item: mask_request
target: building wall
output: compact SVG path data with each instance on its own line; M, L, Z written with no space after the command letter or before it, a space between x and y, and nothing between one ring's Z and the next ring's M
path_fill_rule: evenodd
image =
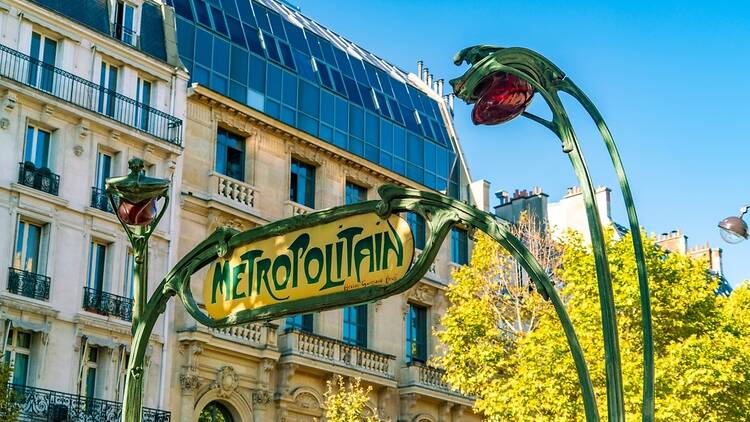
M314 314L313 334L288 330L284 320L211 331L199 325L179 306L175 308L175 349L181 351L173 362L171 390L173 421L192 421L208 403L218 402L230 409L236 421L311 421L322 416L326 384L335 374L362 379L364 384L373 387L369 407L391 420L448 422L480 420L470 412L472 400L448 389L442 382L438 370L407 365L405 354L405 324L409 303L427 306L429 327L436 328L447 306L444 292L450 277L450 244L446 241L433 268L421 282L406 293L368 304L368 345L366 349L354 348L343 344L343 309ZM346 181L366 187L368 199L377 199L377 186L387 183L418 187L415 183L293 128L276 121L257 111L226 99L200 86L192 86L188 99L184 172L181 199L181 224L178 255L183 255L220 226L227 225L243 230L272 221L313 210L289 200L290 161L294 157L316 167L315 199L316 210L343 204ZM235 180L215 172L216 130L220 127L245 138L245 181ZM196 298L202 298L203 271L193 277L191 288ZM439 352L436 338L430 333L427 346L431 356ZM245 192L241 201L235 192Z
M557 202L549 203L547 210L548 216L548 223L553 232L553 236L558 237L562 236L566 230L571 229L581 233L586 243L590 243L591 240L584 200L582 192L579 187L568 188L568 192ZM603 226L607 227L612 225L610 197L611 192L608 188L600 187L595 192L598 209L599 218Z
M133 157L144 159L152 176L172 179L179 185L180 147L137 129L125 119L116 120L59 98L64 92L60 85L72 79L54 73L54 96L28 84L27 71L17 67L31 62L22 55L30 54L32 31L57 41L55 68L98 84L102 59L120 66L116 92L130 98L136 97L136 82L139 77L152 82L151 107L181 119L186 87L187 73L176 71L174 65L157 60L107 35L95 32L62 15L31 2L3 0L0 4L0 44L6 48L0 54L0 133L0 256L0 316L5 334L10 328L32 334L31 361L27 386L74 394L86 390L81 369L82 356L94 347L98 347L95 399L121 401L123 390L117 383L124 377L124 355L129 349L131 324L110 307L108 312L83 309L84 291L89 275L90 244L93 239L107 244L102 291L120 296L126 294L126 256L129 246L127 237L113 214L93 207L92 196L98 151L113 155L111 176L127 174L127 160ZM19 220L44 225L37 275L50 277L49 299L37 299L9 291ZM23 162L26 133L29 124L51 133L48 168L59 177L59 192L53 194L22 184L19 179L19 163ZM159 386L168 381L165 377L164 334L170 331L162 318L158 323L151 340L147 358L146 407L166 407L159 393ZM151 240L149 292L153 290L169 267L175 229L174 219L164 218ZM85 93L95 99L98 92L90 90Z

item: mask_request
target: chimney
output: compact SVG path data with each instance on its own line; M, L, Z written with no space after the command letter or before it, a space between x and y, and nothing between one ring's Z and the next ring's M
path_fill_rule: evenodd
M455 96L453 93L449 93L451 94L448 94L448 105L452 116L454 113L454 100Z
M444 81L443 79L439 79L436 81L437 85L437 94L441 96L443 95L443 89Z
M428 87L432 88L433 76L432 74L428 73L426 82L428 86Z
M422 60L418 60L420 61L417 61L417 73L418 77L422 78L423 65L423 61Z
M424 82L426 82L428 77L429 71L430 70L426 67L423 67L422 69L421 80Z

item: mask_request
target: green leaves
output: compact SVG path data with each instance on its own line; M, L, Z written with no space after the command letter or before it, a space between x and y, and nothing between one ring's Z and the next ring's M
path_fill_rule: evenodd
M479 235L470 265L454 271L455 284L449 287L448 298L452 304L442 321L443 330L436 334L446 346L445 354L437 362L446 369L447 381L454 387L477 398L475 406L490 421L512 420L517 421L578 421L584 418L582 399L573 361L560 325L549 303L541 302L536 292L525 296L509 288L514 277L506 263L510 260L489 237ZM750 420L750 288L746 285L736 289L729 298L715 296L718 279L709 273L706 263L677 253L669 253L646 238L644 246L651 290L656 360L656 420L672 422ZM561 243L562 257L555 274L563 286L561 292L585 353L598 399L600 414L606 414L604 355L594 262L591 252L578 235L569 233ZM629 419L640 419L642 384L642 350L641 315L636 264L630 237L615 240L610 232L607 240L618 321L622 356L626 411ZM506 330L507 315L518 315L532 328L528 330ZM530 323L531 314L536 322Z

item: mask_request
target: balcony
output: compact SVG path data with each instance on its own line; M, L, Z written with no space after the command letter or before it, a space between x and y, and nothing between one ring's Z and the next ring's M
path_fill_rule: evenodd
M83 396L20 385L10 384L9 386L15 390L21 409L21 414L18 421L23 422L57 421L62 422L121 422L122 404L118 402L89 398ZM143 408L142 422L169 422L171 418L171 413L167 411L148 408Z
M50 277L21 270L9 267L8 287L7 288L9 292L30 298L47 301L49 298L50 284L51 280Z
M136 32L129 28L123 25L114 25L113 27L112 36L117 39L127 44L140 49L140 41L139 36Z
M444 370L430 366L419 362L413 361L408 363L406 367L402 368L401 375L402 380L401 384L405 386L418 386L425 387L451 393L453 391L444 379Z
M257 191L254 187L246 183L221 174L213 172L209 174L209 192L211 199L240 210L253 214L257 214L255 203Z
M110 203L107 195L104 189L93 187L92 188L91 203L91 207L107 212L114 214L114 211Z
M346 343L342 341L314 334L296 329L292 329L285 332L280 338L280 348L283 356L289 355L306 357L341 367L349 368L355 371L367 373L390 379L395 379L395 356L378 352Z
M59 185L60 179L59 175L52 173L47 167L38 168L31 162L19 163L19 170L18 183L25 186L53 195L57 196L59 191Z
M181 120L130 98L31 57L16 50L0 45L0 76L10 79L43 92L64 101L99 114L105 117L175 145L181 145L183 124Z
M83 309L95 313L106 316L113 316L126 321L131 321L132 317L132 312L133 300L129 298L113 294L99 290L85 287L84 290Z

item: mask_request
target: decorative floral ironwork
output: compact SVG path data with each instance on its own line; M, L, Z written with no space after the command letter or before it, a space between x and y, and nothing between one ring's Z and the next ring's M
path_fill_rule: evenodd
M51 278L47 276L26 271L10 267L9 270L8 287L8 291L12 293L35 299L48 301L50 288Z
M83 308L89 311L101 314L114 316L127 321L131 321L132 315L133 300L129 298L90 288L84 288Z
M21 409L20 422L52 421L79 422L117 422L121 421L122 404L118 402L91 398L83 396L14 384L9 385L15 390ZM144 408L142 416L142 422L170 422L172 413L163 410Z
M18 183L49 194L58 195L60 176L52 172L49 168L45 167L38 168L31 162L23 162L19 164Z

